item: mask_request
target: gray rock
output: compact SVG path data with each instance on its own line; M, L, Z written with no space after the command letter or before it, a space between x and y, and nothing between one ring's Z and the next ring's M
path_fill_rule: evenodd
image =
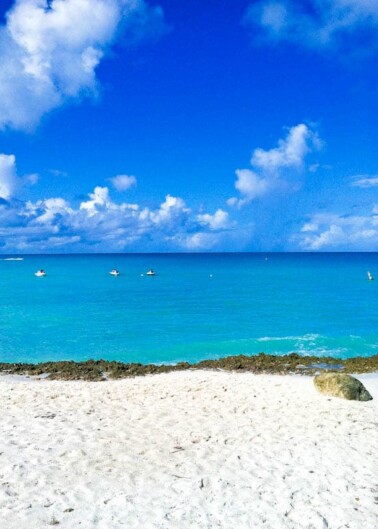
M314 384L318 391L326 395L343 398L348 400L369 401L373 398L360 381L349 375L341 373L324 373L314 377Z

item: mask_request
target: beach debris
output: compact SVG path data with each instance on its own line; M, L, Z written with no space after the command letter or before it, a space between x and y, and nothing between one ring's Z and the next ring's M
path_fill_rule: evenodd
M170 453L175 453L180 452L184 450L184 448L180 446L175 446L173 451Z
M52 419L54 419L56 416L56 414L52 413L48 413L50 412L47 413L43 415L36 415L35 418Z
M373 399L373 398L362 383L353 376L342 373L323 373L323 374L315 376L314 380L314 384L318 391L326 395L343 398L349 400L368 401Z

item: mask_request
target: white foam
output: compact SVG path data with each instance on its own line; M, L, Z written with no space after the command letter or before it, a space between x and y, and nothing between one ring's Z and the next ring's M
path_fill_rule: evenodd
M262 337L257 339L256 341L260 342L275 341L311 341L316 340L320 338L325 338L318 334L306 334L302 336L294 336L272 337Z

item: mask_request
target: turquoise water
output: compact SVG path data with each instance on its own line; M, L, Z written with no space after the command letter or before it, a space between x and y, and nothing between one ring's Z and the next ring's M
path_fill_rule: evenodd
M236 354L256 354L261 351L279 354L294 352L302 354L331 355L345 358L359 355L366 356L378 353L378 253L363 254L176 254L37 256L27 256L21 261L0 260L0 361L15 362L99 358L131 362L163 362L190 361ZM36 278L33 272L43 267L48 275L43 278ZM122 274L118 277L108 275L111 268L118 268ZM156 277L149 277L144 274L151 267L156 270ZM377 276L376 281L367 281L368 269Z

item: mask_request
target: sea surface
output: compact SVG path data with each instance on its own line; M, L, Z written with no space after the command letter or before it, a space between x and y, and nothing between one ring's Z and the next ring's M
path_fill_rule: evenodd
M241 354L254 355L260 352L283 354L294 352L301 354L340 357L369 356L378 353L378 253L297 254L277 254L147 254L23 256L23 260L9 260L12 256L0 256L0 362L36 362L52 360L85 360L90 358L147 363L195 362L202 359ZM46 269L47 277L38 278L33 274L40 268ZM114 267L122 274L115 278L108 273ZM375 281L367 281L367 270L377 277ZM156 270L156 277L145 276L149 268Z

